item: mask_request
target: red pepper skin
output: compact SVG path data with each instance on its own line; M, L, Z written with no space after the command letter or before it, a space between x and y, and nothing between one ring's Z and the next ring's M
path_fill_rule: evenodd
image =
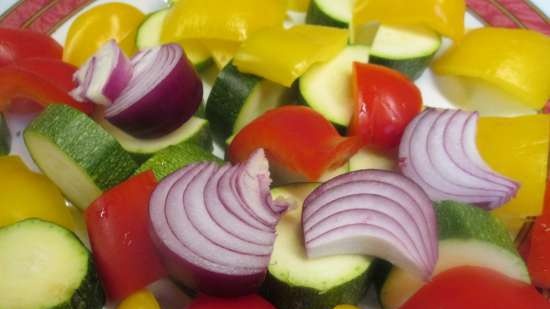
M95 263L108 296L113 300L120 300L156 281L166 276L166 271L158 256L154 245L149 234L149 200L157 183L156 179L150 170L141 174L134 176L106 192L89 206L85 212L85 217Z
M349 128L349 134L353 136L360 136L365 144L372 148L380 150L390 150L399 145L403 132L412 119L421 111L422 103L421 93L414 83L397 71L378 65L360 63L354 62L353 67L353 91L356 104Z
M312 109L302 106L288 105L271 110L254 120L242 129L235 137L229 147L229 158L232 163L244 162L254 150L260 148L264 149L271 166L278 166L310 181L315 181L327 170L337 167L345 162L356 152L361 148L362 144L358 137L342 137L327 119Z
M0 28L0 67L9 64L28 58L44 58L61 60L63 51L61 45L48 35L28 30L4 28Z
M192 302L186 309L274 309L276 308L264 299L257 295L251 295L235 298L217 298L204 295L201 295Z
M463 266L464 267L453 268L436 276L403 305L400 309L499 309L549 309L550 305L536 289L530 285L513 279L489 269L477 267Z

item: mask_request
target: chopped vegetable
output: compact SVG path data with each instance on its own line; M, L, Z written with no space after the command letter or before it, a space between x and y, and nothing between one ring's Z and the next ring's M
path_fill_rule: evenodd
M413 1L391 0L359 0L355 2L353 17L353 22L354 28L370 22L380 22L384 24L411 25L426 25L441 34L449 37L456 41L462 37L464 33L464 18L466 7L464 0L427 0Z
M262 294L278 308L293 309L328 309L341 303L356 304L363 297L370 282L371 266L371 257L356 255L342 255L311 259L307 258L306 252L303 244L303 232L301 218L303 201L309 193L317 187L318 183L303 183L274 188L271 192L275 198L284 198L293 202L297 207L287 212L277 226L277 237L272 255L267 278L262 287Z
M12 224L28 218L38 218L52 222L72 230L75 228L75 223L68 208L65 205L65 201L59 189L45 176L31 171L24 164L18 156L2 156L0 160L0 188L2 188L2 194L0 194L0 227Z
M157 183L153 173L149 171L135 176L118 185L105 193L87 208L85 214L87 227L95 262L97 266L103 284L110 299L120 300L145 287L149 284L165 276L166 272L157 254L149 233L149 200Z
M267 29L254 34L242 44L234 59L234 63L241 72L255 74L288 87L310 67L313 63L327 61L334 57L345 47L348 37L346 30L320 26L306 25L298 25L289 29L277 28Z
M117 141L86 115L66 106L54 104L47 107L43 113L31 122L24 132L24 140L30 154L35 162L40 168L61 190L68 199L81 209L85 209L94 200L101 195L102 191L110 188L124 180L133 173L137 166L128 153L125 152Z
M302 217L305 245L308 257L313 258L342 254L365 254L377 256L388 260L399 267L416 274L426 280L430 278L438 256L435 214L431 202L420 186L405 177L393 172L374 170L363 170L338 176L325 183L312 192L304 202L304 208Z
M481 117L478 125L477 146L482 157L494 170L518 181L521 185L516 197L496 211L496 215L505 222L513 234L517 233L527 218L533 216L538 216L543 212L547 173L547 169L550 135L550 115L533 115L520 117L506 118Z
M252 295L239 297L235 298L218 298L202 295L195 299L186 309L252 309L275 309L275 307L262 298L256 295Z
M337 305L337 306L332 309L360 309L356 306L350 305Z
M349 160L349 167L350 171L355 171L363 169L367 169L392 170L396 170L397 164L397 160L390 154L377 151L368 148L364 148L359 151L353 156Z
M207 101L206 108L206 117L211 123L213 132L217 140L224 141L232 135L238 132L249 123L267 111L284 104L288 104L288 88L263 79L253 75L239 72L234 65L228 64L223 69L218 76L215 81Z
M168 14L165 21L162 34L162 42L176 42L182 39L215 39L235 41L245 41L250 34L263 28L274 27L282 27L286 12L285 3L279 0L265 0L260 2L255 0L233 0L229 2L221 0L189 0L176 2Z
M466 265L484 267L500 273L510 278L528 283L530 279L525 264L517 252L510 236L504 225L490 213L467 204L446 201L435 206L438 225L439 251L439 257L434 271L434 275L452 268ZM426 283L419 277L405 270L393 267L379 288L379 297L384 309L397 309L419 290Z
M348 134L360 136L364 143L373 148L384 150L393 149L398 145L407 126L420 111L422 106L422 98L419 89L403 75L396 71L380 66L369 64L353 63L353 81L352 81L355 104Z
M449 270L437 276L416 294L404 305L399 309L439 309L490 308L507 309L530 308L544 309L550 308L550 304L537 292L535 288L525 283L512 279L488 269L478 267L464 266Z
M240 42L226 40L212 39L202 40L202 42L212 56L217 66L220 70L224 68L231 60L237 52L241 44Z
M328 0L312 0L307 11L306 20L306 24L312 24L329 26L341 28L348 28L350 20L352 19L353 4L353 0L342 0L338 1Z
M183 125L196 111L201 103L203 90L201 80L179 45L169 44L144 50L132 58L133 75L124 89L111 105L106 108L105 117L108 121L132 135L139 138L155 138L170 133Z
M310 1L311 0L287 0L287 5L289 10L295 10L293 11L303 12L307 11Z
M64 60L77 66L80 66L94 54L103 45L109 40L114 39L120 46L127 56L132 56L137 50L136 45L136 35L138 27L145 18L144 14L133 6L125 3L107 3L93 7L77 17L72 23L68 31L64 46L63 55Z
M220 166L214 163L191 164L165 178L154 191L150 204L150 215L152 236L171 276L187 286L210 295L225 296L240 296L256 291L264 280L275 238L275 227L281 214L288 206L286 202L281 200L272 200L269 190L270 181L267 160L262 150L257 150L246 163L233 166L228 165Z
M5 118L4 114L0 113L0 156L6 155L10 153L11 145L11 134Z
M458 42L434 63L433 69L438 74L459 76L474 79L480 79L498 87L507 93L511 94L521 103L532 109L538 110L542 108L550 97L550 70L543 70L539 69L550 67L550 38L534 31L527 30L495 28L480 28L470 31L462 41ZM474 106L484 104L484 102L470 102Z
M550 289L550 253L548 249L550 245L550 211L537 218L532 228L530 242L530 249L527 258L527 265L535 286L546 289Z
M105 302L104 294L93 263L91 254L74 233L50 222L34 219L29 219L4 227L0 229L0 262L2 273L0 281L0 308L21 309L51 308L84 309L102 309Z
M505 204L516 195L519 184L493 170L482 158L476 144L478 121L478 114L457 110L441 110L429 108L413 120L407 127L399 148L399 168L403 174L417 182L434 201L453 200L471 204L486 209L494 209Z
M161 309L161 308L153 294L146 290L141 290L132 294L128 297L123 300L117 307L117 309Z
M25 59L32 58L43 58L60 60L62 56L62 48L54 39L47 35L27 30L4 28L0 28L0 67L9 64Z
M361 146L361 141L355 137L341 137L334 127L321 115L309 108L301 106L283 106L267 112L244 127L235 137L230 144L228 152L230 160L234 163L245 161L248 156L258 148L264 148L271 165L271 170L277 182L288 182L294 180L307 180L314 181L319 179L324 172L342 166Z
M353 64L355 62L367 63L369 60L369 48L361 45L352 45L346 47L337 55L332 59L326 62L318 63L311 66L299 79L299 88L301 97L306 104L320 113L338 127L344 128L348 126L353 112L354 102L352 82Z

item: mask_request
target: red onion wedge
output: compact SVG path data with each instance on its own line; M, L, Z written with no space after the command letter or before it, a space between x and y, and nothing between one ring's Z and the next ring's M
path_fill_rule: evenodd
M411 122L405 131L399 149L399 166L402 173L419 184L433 201L452 200L475 205L488 210L499 207L514 197L519 188L519 184L493 171L484 161L479 153L476 142L478 114L459 110L449 110L428 108Z
M278 199L276 209L270 195L266 195L270 186L269 167L263 150L257 150L248 161L236 166L219 166L214 163L202 163L189 165L164 179L155 190L151 198L150 205L151 235L168 270L175 279L190 287L207 294L219 296L235 296L248 294L257 290L265 277L275 239L275 227L283 209L289 206ZM221 196L222 192L233 196L224 200Z
M114 40L110 40L101 47L98 52L87 61L74 75L74 79L78 86L70 94L77 100L83 102L88 101L107 106L111 104L117 99L132 77L133 68L131 62L125 55Z
M430 278L438 257L436 218L432 203L422 188L409 179L395 172L376 170L360 170L336 177L321 185L308 196L304 202L302 220L306 250L309 258L341 254L367 254L386 259L397 266L419 275L426 280Z

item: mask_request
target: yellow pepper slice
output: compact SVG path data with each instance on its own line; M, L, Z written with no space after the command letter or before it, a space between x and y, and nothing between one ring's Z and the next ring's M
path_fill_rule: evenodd
M471 78L478 78L494 85L516 97L527 106L534 109L540 109L550 97L550 37L531 30L495 28L480 28L469 32L462 40L458 42L439 59L434 64L433 69L438 74L453 75Z
M288 9L300 12L306 12L308 9L310 2L310 0L287 0L287 3ZM342 0L337 0L340 1Z
M330 60L344 48L347 42L348 36L347 30L328 27L308 25L298 25L289 29L277 28L267 29L254 34L242 44L234 59L234 63L240 71L257 75L288 87L314 63Z
M166 18L162 34L162 41L172 42L190 38L203 39L216 39L234 41L244 41L253 32L266 27L282 26L286 13L286 3L282 0L230 0L186 0L175 3Z
M352 305L338 305L333 308L334 309L360 309L356 306Z
M234 56L238 50L241 44L240 42L231 41L225 40L216 40L213 39L209 40L203 40L202 43L210 53L216 64L219 69L222 69Z
M134 293L123 300L117 307L117 309L160 309L160 306L157 301L155 297L152 293L147 290L141 290Z
M115 39L123 51L129 56L133 55L137 50L135 43L136 34L138 27L144 19L144 14L136 8L130 5L122 3L109 3L96 6L77 17L69 29L65 43L63 56L63 60L79 67L107 41L111 39Z
M550 133L550 115L531 115L511 118L499 117L481 117L478 124L477 142L481 155L490 166L497 171L519 182L521 186L516 197L502 207L496 210L495 214L505 222L512 232L516 233L527 217L540 215L542 213L546 183Z
M464 33L464 18L466 7L464 0L360 0L356 0L353 15L353 22L354 27L373 22L378 22L386 24L404 24L415 25L419 24L427 26L440 33L453 39L460 39Z
M34 217L49 221L60 225L72 230L75 228L75 223L69 209L65 206L65 201L59 189L45 176L31 171L24 164L18 156L5 156L0 158L0 187L3 191L0 195L0 227L18 222L25 219Z

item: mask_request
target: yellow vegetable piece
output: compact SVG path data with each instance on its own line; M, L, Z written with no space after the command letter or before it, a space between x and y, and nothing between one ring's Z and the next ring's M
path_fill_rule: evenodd
M234 56L238 50L241 44L240 42L231 41L225 40L203 40L202 42L206 47L206 48L210 53L216 64L219 69L222 69Z
M386 24L393 24L426 25L441 34L457 40L462 37L464 33L464 17L466 8L464 0L360 0L356 0L353 15L353 26L357 27L370 22L378 22Z
M531 115L512 118L481 117L478 125L477 142L481 155L494 170L519 182L521 186L516 197L502 207L496 210L495 214L505 222L513 233L517 232L527 217L540 215L542 212L546 183L550 133L550 115Z
M123 51L129 56L133 55L137 50L135 40L138 27L144 19L144 14L136 8L130 5L122 3L109 3L94 7L77 17L69 29L65 43L63 60L77 66L81 65L91 56L107 41L111 39L115 39Z
M152 293L147 290L141 290L136 292L129 296L120 303L117 307L117 309L160 309L160 306L157 301L155 297Z
M288 87L314 63L329 60L339 53L347 44L348 34L347 30L328 27L308 25L299 25L289 29L277 28L267 29L254 34L242 44L234 59L234 63L240 71L257 75Z
M306 12L308 9L310 2L310 0L287 0L288 9L300 12ZM337 0L340 1L342 0Z
M48 178L43 175L30 171L20 159L19 157L13 156L0 157L0 186L2 192L0 195L0 227L15 223L28 218L38 218L52 222L73 230L75 226L74 221L69 209L65 204L65 200L60 191Z
M263 28L277 26L282 26L286 15L286 4L284 0L230 0L186 0L175 3L166 18L162 34L162 41L172 42L190 38L203 39L216 39L234 41L243 41L248 38L249 34Z
M518 98L528 106L534 109L540 109L550 97L550 37L531 30L495 28L480 28L469 32L462 40L458 42L439 59L435 62L433 69L438 74L453 75L471 78L478 78L497 86Z
M337 306L332 309L360 309L356 306L350 305L337 305Z

